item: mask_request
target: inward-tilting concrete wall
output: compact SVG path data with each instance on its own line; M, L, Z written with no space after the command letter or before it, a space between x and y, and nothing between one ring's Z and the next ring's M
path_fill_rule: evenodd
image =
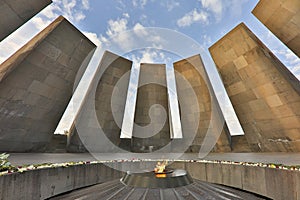
M186 169L194 179L196 179L204 181L233 187L259 194L265 197L270 198L276 200L299 199L300 183L300 172L296 170L285 170L273 168L254 166L231 164L214 163L184 162L178 162L171 163L170 167L175 168Z
M144 127L144 129L140 129L135 126L133 127L132 150L138 152L148 151L152 151L148 148L153 145L153 150L157 150L169 144L170 140L170 136L168 112L167 82L166 81L166 66L163 64L146 64L142 63L140 66L140 73L139 80L135 113L134 122L136 125ZM158 104L163 107L154 106L154 104ZM138 135L143 135L141 136L145 138L138 137Z
M51 0L0 0L0 41L2 40L22 25L35 15L52 2Z
M197 55L174 63L174 67L176 80L177 90L181 114L181 120L183 132L183 139L178 139L180 143L192 139L192 143L187 151L190 152L199 152L201 146L208 145L203 143L204 142L208 143L213 140L217 142L212 151L223 152L230 151L230 135L222 114L213 92L202 62L200 56ZM205 135L206 136L211 139L204 141ZM214 115L212 106L215 106L214 112Z
M262 43L244 24L240 24L221 39L209 49L218 69L234 108L244 130L247 141L252 151L291 151L300 152L300 85L299 81Z
M120 137L122 121L123 119L131 69L132 65L132 61L106 51L103 56L97 71L89 88L89 90L82 106L75 120L74 125L69 136L68 152L83 152L87 150L91 152L108 152L117 151L116 147L121 147L122 145Z
M300 0L260 0L252 12L264 25L284 43L296 54L300 57Z
M84 60L96 46L66 20L62 17L58 17L54 22L36 36L6 61L0 65L0 151L12 151L16 152L33 151L44 151L51 138L60 119L72 95L73 87L76 87L75 77L78 73L80 78L87 65L84 65L79 71L79 69Z

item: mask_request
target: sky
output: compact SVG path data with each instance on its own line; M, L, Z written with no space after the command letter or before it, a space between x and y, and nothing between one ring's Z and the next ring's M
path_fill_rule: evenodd
M138 71L138 64L142 62L157 63L171 63L181 58L159 50L161 39L138 30L149 27L157 27L166 29L183 34L198 43L204 51L202 53L210 59L209 55L208 48L241 22L244 22L258 37L288 68L299 80L300 78L300 59L296 56L287 48L262 24L251 13L258 1L259 0L149 0L113 0L109 1L99 0L53 0L53 3L44 9L37 15L0 43L0 64L5 60L40 31L48 25L58 16L62 15L66 18L84 34L98 46L104 46L111 41L117 44L124 56L132 60L135 64L133 68L131 76L134 77L129 88L132 88L131 93L135 91L134 87L137 83ZM228 97L217 92L217 96L220 101L221 107L232 134L239 134L242 132L238 124L237 119L230 104ZM149 49L144 48L129 52L124 51L134 46L135 38L130 38L125 34L121 33L132 31L141 35L147 40L156 41L154 48ZM207 70L213 83L213 87L221 91L223 87L214 66L210 65ZM62 132L70 125L70 120L61 123L58 132ZM65 115L65 119L70 119L74 112L70 111L72 106L68 108L69 114ZM86 75L87 79L91 79L91 75ZM166 68L172 68L170 64ZM127 112L132 114L132 110ZM81 90L87 90L82 87Z

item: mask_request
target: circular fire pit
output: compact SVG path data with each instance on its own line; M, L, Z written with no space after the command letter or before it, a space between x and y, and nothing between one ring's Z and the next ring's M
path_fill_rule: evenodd
M127 172L123 177L121 180L122 183L128 186L147 188L173 188L188 185L192 183L193 183L193 179L190 176L186 170L180 169L166 169L166 171L165 172L157 173L153 171L151 172L137 173Z

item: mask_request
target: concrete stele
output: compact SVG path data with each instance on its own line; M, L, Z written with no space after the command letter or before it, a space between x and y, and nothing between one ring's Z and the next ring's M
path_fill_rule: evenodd
M263 24L298 56L300 58L300 0L260 0L252 12Z
M137 152L150 151L150 146L154 146L152 150L156 150L162 148L170 142L170 137L168 109L167 83L166 80L166 68L165 64L151 64L141 63L140 68L139 84L138 85L136 106L134 120L132 150ZM139 134L148 132L151 136L143 136L144 138L138 137ZM158 104L164 108L155 107L151 107L155 104ZM162 118L162 116L166 116L165 120L160 118ZM163 114L164 110L166 115ZM141 128L137 128L138 125Z
M270 51L243 23L236 27L221 39L208 49L209 50L215 62L228 94L238 117L244 130L246 139L252 151L265 151L280 152L291 151L300 152L300 114L300 85L299 81ZM240 144L233 144L233 146Z
M100 63L94 76L85 98L73 124L68 140L68 152L84 152L87 150L91 152L111 152L115 150L119 147L124 148L130 148L125 141L120 138L121 129L124 113L127 94L131 69L132 65L132 61L126 59L110 52L106 51L103 55Z
M86 67L85 63L88 59L89 53L96 47L92 42L64 18L60 16L13 55L0 65L0 123L0 151L28 152L29 151L44 151L52 136L59 121L67 106L72 95L72 90L79 84L74 80L77 74L80 78Z
M190 152L199 152L200 148L206 145L204 139L204 138L211 137L209 141L213 140L217 142L213 149L216 152L226 152L231 150L230 145L230 135L225 121L213 91L200 56L201 55L196 55L174 63L174 66L176 81L178 97L180 105L181 120L184 140L194 138L187 151ZM215 111L213 114L213 110L212 106L215 106ZM195 99L192 99L194 95Z
M52 2L52 0L13 0L15 1L9 0L0 0L0 41L1 41L26 22L35 15Z

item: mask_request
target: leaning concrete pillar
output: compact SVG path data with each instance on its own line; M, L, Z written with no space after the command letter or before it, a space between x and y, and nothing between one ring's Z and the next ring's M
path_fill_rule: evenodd
M77 115L68 137L68 152L83 152L87 151L92 152L119 152L123 149L130 150L130 141L128 146L125 140L120 138L121 130L125 107L131 69L132 65L132 61L126 59L110 52L106 51L103 55L99 64L99 66L91 66L97 68L97 70L90 85L81 107ZM95 55L93 56L97 57L100 55Z
M76 74L80 78L86 67L84 61L96 46L63 17L58 17L55 21L42 31L6 61L0 65L0 151L12 151L16 152L33 151L44 151L46 145L50 140L61 117L65 110L72 95L73 89L78 85L75 81Z
M15 1L9 0L0 0L0 41L2 40L26 22L35 15L52 2L51 0L13 0Z
M285 44L300 58L300 0L260 0L252 12L265 26Z
M244 24L240 24L231 31L216 43L208 49L209 50L216 64L228 94L238 117L244 130L246 138L252 151L300 151L300 85L299 81L270 51Z
M168 110L167 81L166 83L166 68L165 64L148 64L142 63L140 66L140 73L137 94L136 108L135 111L132 144L132 151L139 152L155 151L162 148L170 143L170 136Z
M178 139L178 144L191 141L187 150L187 152L197 152L206 145L213 147L212 151L219 152L223 152L230 151L230 134L215 96L211 87L210 82L206 73L201 59L199 55L197 55L174 63L174 67L175 73L180 112L183 134L183 139ZM178 148L177 145L173 148ZM214 144L208 144L212 142Z

